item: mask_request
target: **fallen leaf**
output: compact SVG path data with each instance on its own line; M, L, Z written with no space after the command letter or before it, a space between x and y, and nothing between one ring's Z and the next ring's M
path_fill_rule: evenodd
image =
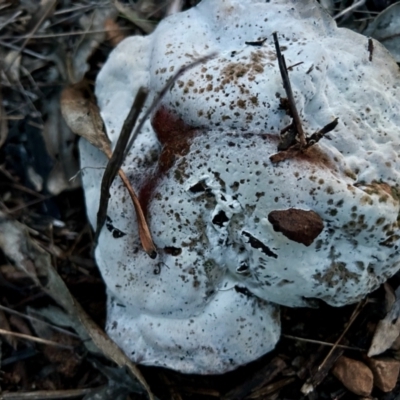
M90 91L85 81L68 86L62 91L60 102L62 115L70 129L76 134L86 139L94 146L106 154L110 152L110 142L104 131L103 122L100 115L100 112Z
M388 7L378 15L363 33L364 35L369 36L379 41L387 48L398 63L400 62L400 1Z
M79 175L75 180L70 178L76 176L79 170L79 162L76 153L75 141L76 137L66 123L61 113L60 106L60 93L58 93L49 98L45 106L47 117L42 134L48 154L52 158L54 165L46 181L46 186L50 194L57 195L63 191L78 188L80 185Z
M377 325L372 341L371 345L368 351L368 357L372 357L378 355L382 353L391 347L400 334L400 286L395 292L396 300L388 312L384 319L380 320ZM392 300L385 300L391 304ZM390 296L390 294L387 294L386 297Z
M83 137L93 145L104 153L110 161L107 166L102 180L100 204L98 214L95 241L96 241L105 221L109 197L109 190L117 172L118 173L131 198L137 216L140 240L144 249L151 258L154 258L157 254L141 205L136 194L131 185L129 180L121 168L123 162L125 149L133 128L142 110L143 105L147 97L147 92L143 87L139 90L129 113L125 120L118 140L113 153L110 142L105 132L103 122L97 105L92 94L83 80L82 82L66 87L61 94L61 109L64 118L71 130L76 134Z

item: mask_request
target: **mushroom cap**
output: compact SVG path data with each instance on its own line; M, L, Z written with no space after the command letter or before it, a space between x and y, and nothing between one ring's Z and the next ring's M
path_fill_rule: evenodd
M221 373L253 360L273 348L279 336L279 316L273 303L290 306L305 306L317 298L337 307L358 301L399 270L398 229L399 146L400 102L395 96L400 79L397 65L386 50L375 40L373 53L368 51L368 38L339 27L313 0L274 0L267 2L252 0L204 0L196 7L163 20L151 36L128 38L114 50L97 78L96 93L109 138L114 145L139 86L149 86L152 97L162 89L169 77L181 66L216 51L217 57L184 73L174 85L139 135L126 160L123 168L140 195L159 254L155 260L149 259L140 246L135 215L126 190L117 177L112 187L107 222L100 236L95 258L109 290L107 332L134 361L196 373ZM338 117L338 126L314 146L279 163L271 163L270 156L278 152L279 132L292 121L282 108L280 99L285 97L272 38L273 31L278 31L282 50L288 67L296 104L306 134L311 135ZM84 188L89 219L94 227L105 157L85 141L80 141Z

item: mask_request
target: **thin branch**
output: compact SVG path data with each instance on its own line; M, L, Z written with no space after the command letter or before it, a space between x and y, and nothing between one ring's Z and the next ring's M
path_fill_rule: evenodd
M340 336L339 337L336 341L334 345L320 365L319 364L318 370L320 370L324 365L327 361L335 349L335 348L339 346L340 341L341 341L348 330L352 325L360 313L361 311L367 303L367 300L363 300L358 303L351 316L347 325Z
M295 336L283 334L281 336L284 338L310 343L322 345L330 347L336 347L356 351L366 352L366 349L364 349L356 347L349 346L336 344L323 341L316 340L303 338Z
M307 146L305 147L310 147L317 143L320 140L328 133L335 129L338 124L338 118L335 118L334 120L326 125L321 129L307 138Z
M306 147L306 139L301 122L295 103L294 96L292 90L284 57L281 53L277 32L273 32L273 37L277 55L278 63L284 87L288 100L291 115L293 119L294 125L297 132L299 142L301 147Z
M102 179L100 197L99 207L97 215L97 223L95 237L96 243L106 220L109 200L109 190L117 173L118 173L129 193L134 205L138 221L140 239L143 247L147 254L152 258L156 258L157 254L156 248L151 237L151 234L139 201L127 177L121 168L124 158L124 150L125 150L132 131L142 110L147 97L148 93L144 88L140 88L138 92L128 115L124 122L122 129L114 150L111 154L111 148L106 154L109 159L107 166Z

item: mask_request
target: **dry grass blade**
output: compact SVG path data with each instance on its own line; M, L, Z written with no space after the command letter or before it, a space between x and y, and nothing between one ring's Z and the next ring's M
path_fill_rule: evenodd
M72 350L73 348L72 346L68 346L49 340L36 337L20 333L18 333L2 329L0 329L0 335L2 335L10 337L14 337L23 339L39 343L41 344L53 346Z
M22 392L14 393L5 393L3 392L0 396L0 400L53 400L70 399L74 399L94 392L98 389L79 389L65 390L45 391L45 390L21 393Z
M156 24L149 21L145 19L136 11L124 5L117 0L114 0L113 3L116 9L130 21L144 32L147 34L151 33L155 28Z
M128 191L133 203L137 215L140 237L143 248L150 257L154 258L157 253L143 212L138 199L129 181L124 173L120 168L123 161L126 144L139 115L145 100L144 93L138 93L137 100L135 100L129 114L124 123L120 137L121 141L116 147L116 151L112 152L110 142L104 130L104 126L100 114L99 110L92 95L85 82L81 82L70 86L63 90L61 97L61 106L63 117L72 131L76 134L83 137L93 145L104 153L110 160L103 177L100 202L98 214L95 240L97 241L99 233L105 222L109 195L109 189L117 171Z
M19 49L17 54L13 60L10 63L7 70L11 68L12 65L26 46L31 39L34 34L40 27L47 18L54 12L57 0L52 0L48 1L45 1L36 14L32 18L31 22L32 24L28 26L28 29L31 29L29 34Z
M357 305L349 319L349 320L345 328L341 334L328 354L318 368L319 370L323 368L324 364L328 361L329 358L343 338L358 316L363 308L367 304L367 300L361 300Z
M11 329L9 321L4 312L0 308L0 329L10 331ZM16 350L17 348L17 341L15 337L11 336L5 336L4 338L13 349Z
M331 343L323 341L318 340L308 339L290 335L282 334L281 336L288 339L295 340L307 343L319 344L324 346L331 347L335 347L335 346L339 348L351 350L356 351L360 351L364 352L366 350L361 348L350 346L344 345L340 345L335 343Z
M16 315L22 318L27 319L31 321L35 321L48 326L52 329L67 335L79 338L79 335L76 334L67 330L54 325L47 322L41 319L28 315L21 313L8 307L6 307L2 305L0 305L0 310L4 311L11 314Z
M130 372L141 384L147 392L150 399L154 398L145 380L140 372L137 368L122 351L89 316L71 294L64 282L53 267L51 263L50 255L34 243L30 238L25 227L7 217L4 213L0 213L0 247L3 251L6 257L19 269L23 271L32 279L34 283L50 296L67 311L70 317L76 320L85 331L85 341L91 339L100 352L113 361L120 367L126 367ZM39 280L38 276L43 278Z

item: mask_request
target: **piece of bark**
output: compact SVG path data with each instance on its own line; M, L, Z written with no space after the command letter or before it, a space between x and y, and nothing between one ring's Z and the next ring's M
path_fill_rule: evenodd
M371 394L373 387L373 374L369 367L362 362L342 356L338 359L333 368L332 372L337 379L350 391L360 396L368 396Z
M386 358L376 359L370 358L368 361L369 366L373 374L374 378L374 385L384 392L390 392L395 388L399 374L400 370L400 362L396 360L390 358Z
M291 208L284 210L275 210L269 213L268 218L269 222L272 224L275 231L280 232L289 239L307 246L311 245L316 237L321 233L324 227L322 219L315 211Z

